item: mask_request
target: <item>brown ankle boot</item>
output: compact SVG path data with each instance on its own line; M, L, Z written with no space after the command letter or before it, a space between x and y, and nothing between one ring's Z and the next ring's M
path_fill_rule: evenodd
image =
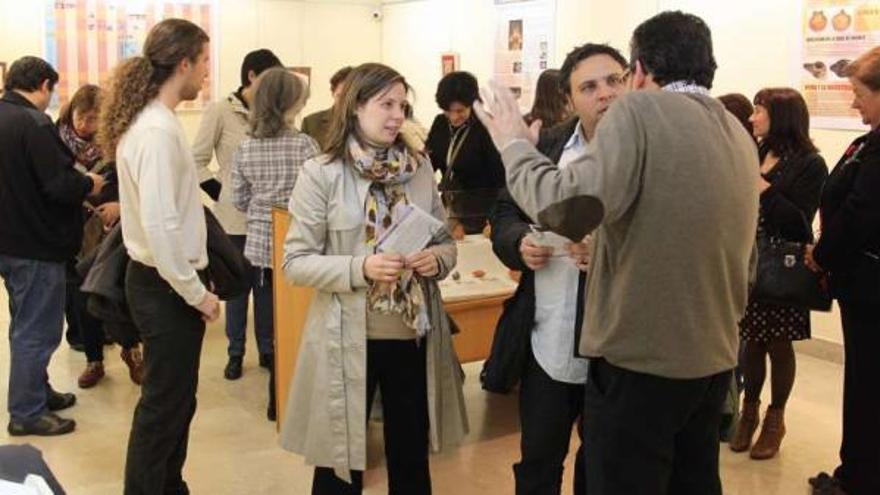
M750 458L758 460L763 460L772 458L778 453L781 443L786 431L784 421L784 409L769 407L766 412L761 432L758 439L750 452Z
M759 422L759 408L760 402L748 402L744 401L742 405L741 415L737 424L733 435L729 442L729 448L735 452L743 452L747 450L751 447L752 439Z
M104 367L102 362L97 361L95 362L89 362L86 368L78 378L78 386L83 389L90 388L96 385L105 375Z
M142 384L143 374L143 360L141 352L138 346L131 347L133 348L122 349L120 356L129 369L129 374L131 381L137 385Z

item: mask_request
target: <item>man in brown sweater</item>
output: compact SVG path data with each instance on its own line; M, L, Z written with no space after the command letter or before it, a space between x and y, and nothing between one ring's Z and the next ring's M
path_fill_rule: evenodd
M634 494L721 495L718 471L718 436L721 406L736 361L737 324L745 309L758 211L758 165L753 143L738 121L709 95L715 70L710 30L700 18L679 12L664 12L638 26L631 41L631 93L616 100L602 120L586 153L560 171L530 145L527 132L511 95L497 86L489 115L480 104L476 108L502 154L510 193L527 214L548 228L577 242L594 229L593 259L590 268L580 353L591 359L585 394L584 427L589 493L603 495Z

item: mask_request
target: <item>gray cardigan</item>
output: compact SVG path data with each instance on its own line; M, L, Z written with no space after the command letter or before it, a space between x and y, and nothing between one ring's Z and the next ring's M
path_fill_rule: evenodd
M513 141L502 152L510 192L526 213L553 230L576 241L594 229L594 256L588 278L584 323L579 349L584 356L605 358L611 364L634 371L678 379L705 377L736 366L737 325L745 310L758 210L758 165L753 142L736 119L715 100L706 96L658 91L638 91L617 99L601 122L586 154L561 171L525 141Z

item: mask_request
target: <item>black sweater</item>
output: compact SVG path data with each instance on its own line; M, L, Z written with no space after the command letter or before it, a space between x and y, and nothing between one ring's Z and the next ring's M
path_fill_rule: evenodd
M800 242L812 242L812 223L818 207L822 187L828 175L828 169L822 157L814 152L787 157L783 157L764 179L772 184L760 195L761 214L764 218L765 226L774 234L791 241Z
M439 170L445 177L440 189L449 190L498 189L505 187L505 170L499 154L483 124L473 115L470 120L471 129L463 142L451 169L448 171L447 154L451 137L449 122L445 115L441 114L434 119L427 138L425 149L435 170Z
M0 100L0 254L21 258L48 261L65 261L73 257L80 248L83 231L82 202L93 186L92 180L74 169L74 157L61 139L55 126L49 117L16 92L8 90Z

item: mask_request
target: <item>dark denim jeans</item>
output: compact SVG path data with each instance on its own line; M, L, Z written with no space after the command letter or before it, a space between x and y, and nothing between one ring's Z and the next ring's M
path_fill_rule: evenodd
M47 412L46 404L49 387L47 368L52 355L61 341L64 315L66 275L64 263L32 260L0 255L0 270L9 298L9 308L11 319L9 331L10 347L10 371L8 397L8 408L12 422L31 422Z
M262 269L254 267L252 277L252 287L254 299L254 331L259 353L270 355L274 353L273 325L272 269ZM228 347L228 355L239 357L245 356L247 317L249 302L249 292L226 302L226 331L229 342ZM229 235L232 241L243 253L246 240L246 236Z

